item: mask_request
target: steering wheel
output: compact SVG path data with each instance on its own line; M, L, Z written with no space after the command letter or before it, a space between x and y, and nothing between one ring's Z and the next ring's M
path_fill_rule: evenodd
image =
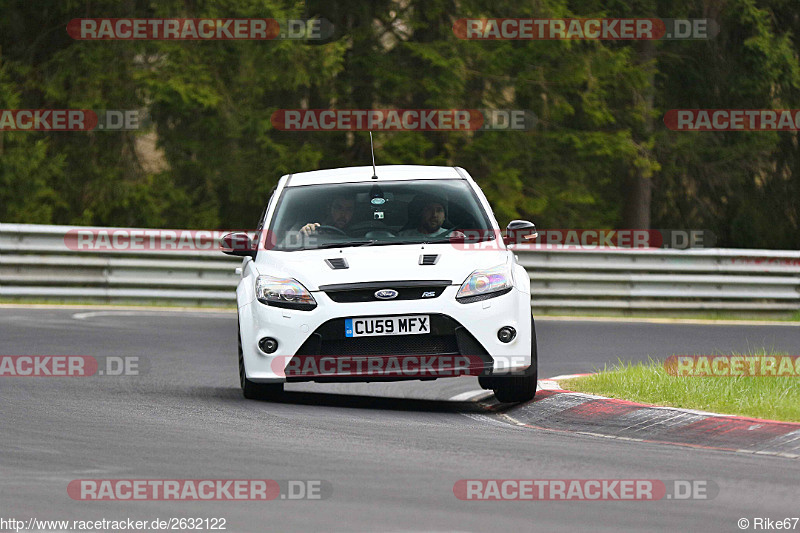
M321 225L316 228L316 232L337 234L343 236L348 236L348 234L342 230L334 226L326 225Z
M448 230L448 235L449 235L456 232L461 232L463 233L464 224L457 224L450 228L444 228Z

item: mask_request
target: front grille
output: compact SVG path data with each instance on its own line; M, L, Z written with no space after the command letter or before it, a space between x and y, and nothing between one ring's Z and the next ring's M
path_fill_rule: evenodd
M375 293L380 290L389 289L397 291L397 296L388 301L403 300L430 299L439 297L450 284L451 280L432 280L430 281L397 281L328 285L320 286L320 290L324 291L329 298L338 303L357 303L383 301L387 301L376 297Z
M427 334L409 335L394 335L363 337L345 337L345 318L329 320L314 331L298 351L297 355L464 355L485 356L487 361L492 361L485 349L464 327L450 317L439 314L430 314L431 333Z
M362 290L346 291L326 291L327 296L336 303L355 303L364 302L387 301L379 299L375 296L376 290L372 289ZM420 287L396 289L398 294L389 301L402 300L406 300L429 299L436 298L444 292L446 286L422 286ZM393 288L388 285L386 288Z
M326 355L392 355L396 354L409 355L458 355L458 346L455 336L403 335L405 336L361 337L338 340L322 340L319 353Z
M432 379L462 375L481 375L485 372L491 372L493 360L476 338L455 320L443 314L430 314L430 334L363 337L349 338L345 336L345 318L330 320L315 330L300 348L287 367L295 370L291 373L287 372L287 382L311 381L328 382L369 381L393 381L409 379ZM321 370L323 360L335 359L350 360L351 355L364 361L364 368L369 368L377 360L385 364L388 360L405 361L404 356L409 356L412 365L419 364L420 374L405 375L381 366L385 371L375 371L369 374L353 374L353 367L343 371ZM437 363L430 360L428 370L423 370L424 364L413 358L444 356L437 361L445 363L443 368L436 367ZM452 359L467 355L470 361L468 370ZM361 366L357 372L363 372Z

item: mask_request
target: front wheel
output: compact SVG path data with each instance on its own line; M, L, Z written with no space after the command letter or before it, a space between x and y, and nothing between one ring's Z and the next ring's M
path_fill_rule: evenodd
M532 400L535 396L537 386L538 374L538 368L537 345L534 320L531 316L531 366L525 370L524 376L492 377L492 389L498 401L503 402L523 402Z
M525 402L533 399L536 391L537 381L535 376L515 376L513 377L504 377L496 378L494 385L493 391L498 401L506 403L517 402Z
M245 399L258 400L278 399L283 392L284 387L284 383L257 383L247 379L245 370L242 345L241 340L241 333L237 331L238 341L238 358L240 385Z

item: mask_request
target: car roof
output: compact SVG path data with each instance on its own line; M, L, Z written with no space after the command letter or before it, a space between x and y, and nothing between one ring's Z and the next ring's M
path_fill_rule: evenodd
M467 179L466 174L462 169L455 167L414 165L384 165L375 167L378 180L372 180L373 172L373 166L350 167L311 171L289 175L286 185L288 187L302 186L320 184L350 183L357 182L373 182L407 180Z

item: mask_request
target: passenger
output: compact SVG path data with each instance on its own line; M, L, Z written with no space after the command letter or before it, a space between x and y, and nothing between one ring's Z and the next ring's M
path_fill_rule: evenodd
M425 194L416 196L409 205L409 220L407 225L413 226L400 231L399 235L409 237L439 237L447 235L451 232L449 229L442 227L447 217L446 204L445 200L433 195Z

